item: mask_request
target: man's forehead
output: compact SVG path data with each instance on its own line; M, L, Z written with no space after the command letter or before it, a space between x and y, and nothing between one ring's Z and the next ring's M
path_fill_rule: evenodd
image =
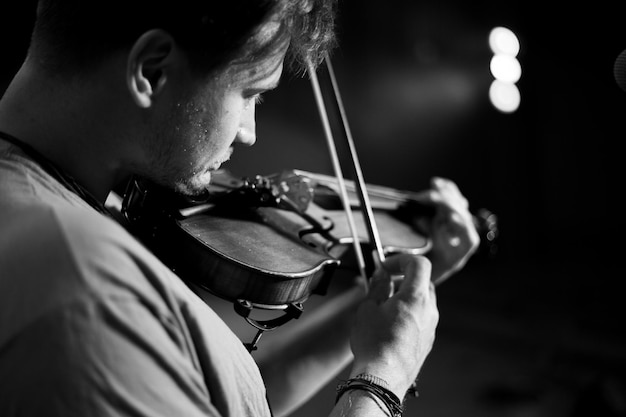
M254 36L255 42L260 45L264 45L269 42L271 42L281 29L281 22L275 21L269 21L261 26Z
M252 63L242 63L234 64L229 72L231 81L240 84L267 83L268 84L278 84L282 71L285 55L284 50L279 53L275 53L270 56Z
M269 60L265 61L257 66L254 66L246 71L246 78L252 82L261 81L266 79L271 82L273 80L278 81L282 72L282 70L284 59L284 54L281 55Z

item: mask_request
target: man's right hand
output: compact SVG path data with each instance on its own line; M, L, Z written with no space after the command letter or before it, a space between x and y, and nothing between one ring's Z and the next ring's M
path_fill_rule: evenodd
M431 262L423 256L403 255L394 255L386 260L376 271L371 280L369 292L365 301L359 306L351 336L351 346L355 357L351 377L361 373L365 373L377 376L388 382L391 389L401 400L414 381L433 345L435 332L439 317L434 286L431 282ZM403 279L394 285L393 277L402 275Z

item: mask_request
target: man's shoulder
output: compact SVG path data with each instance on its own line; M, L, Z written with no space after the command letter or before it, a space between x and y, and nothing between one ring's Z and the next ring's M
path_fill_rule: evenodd
M116 222L91 209L73 206L71 204L55 205L41 203L23 205L7 210L0 210L0 229L3 233L0 237L0 252L22 251L23 257L35 254L42 256L47 253L55 255L54 259L61 260L63 251L72 251L74 259L83 255L99 254L103 251L108 251L117 246L130 245L136 245L135 240Z
M115 221L91 209L66 205L31 204L9 212L0 210L0 270L4 276L0 281L0 287L9 285L16 288L26 289L48 299L64 299L83 296L87 293L104 297L147 297L157 304L174 280L169 270Z

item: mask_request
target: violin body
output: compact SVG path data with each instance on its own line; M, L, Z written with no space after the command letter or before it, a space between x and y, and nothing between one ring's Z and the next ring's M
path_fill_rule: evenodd
M292 173L283 173L276 183L283 188L309 188L310 196L304 196L300 189L293 199L307 200L294 210L286 209L272 201L275 197L257 185L251 187L256 196L249 198L250 190L243 192L246 181L235 177L226 171L217 171L213 176L207 198L197 202L190 202L164 189L137 179L130 182L125 194L122 210L132 232L167 265L183 279L228 300L249 303L260 308L279 309L293 303L302 303L312 294L324 294L332 275L339 266L350 267L350 255L353 239L342 207L323 207L314 201L315 187L309 187L306 177ZM387 253L406 252L418 254L427 252L431 241L415 231L409 224L398 221L390 210L375 210L375 215ZM360 213L354 213L359 231L360 244L369 251L366 230ZM290 197L286 194L278 197L286 199Z
M184 211L197 206L181 204L175 196L157 187L135 181L125 195L123 206L123 214L128 221L132 232L169 267L183 279L228 300L242 300L268 308L281 308L290 303L305 301L315 290L323 293L333 271L340 262L312 246L300 242L297 235L287 233L287 229L296 230L304 223L290 213L279 213L280 209L269 207L242 207L238 208L203 203L202 209L187 215ZM271 219L282 224L282 230L272 226Z

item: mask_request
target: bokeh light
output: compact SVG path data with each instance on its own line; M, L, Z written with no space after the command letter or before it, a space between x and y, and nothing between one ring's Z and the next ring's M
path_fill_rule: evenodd
M520 43L517 37L513 31L501 26L492 29L488 38L490 48L494 54L491 59L489 66L490 71L494 79L491 84L489 90L489 97L492 104L496 109L504 113L511 113L517 110L521 101L521 95L519 89L516 84L520 79L522 74L522 68L517 56L520 50Z
M489 96L492 103L496 109L504 113L511 113L518 109L521 101L521 96L519 90L515 84L501 81L499 80L494 80L491 85L489 91Z
M503 27L494 27L489 34L489 44L493 53L497 55L502 54L516 57L520 49L520 44L518 39L511 29Z

